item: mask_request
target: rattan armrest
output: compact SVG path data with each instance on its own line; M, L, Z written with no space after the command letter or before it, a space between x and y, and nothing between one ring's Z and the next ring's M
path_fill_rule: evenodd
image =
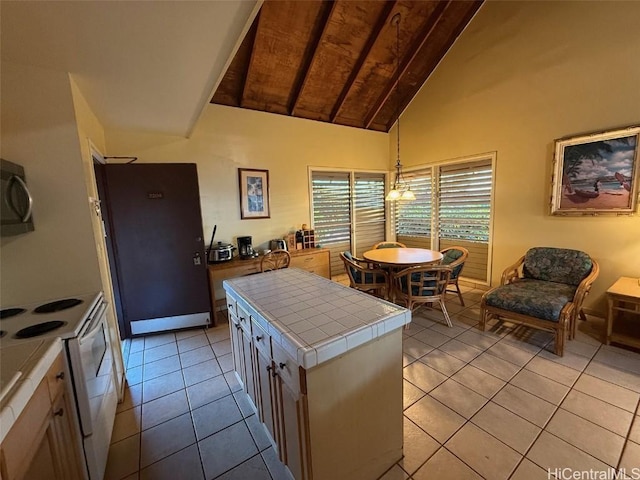
M505 285L511 283L515 280L520 278L520 274L519 272L520 268L524 262L524 255L518 261L504 270L501 279L501 285Z

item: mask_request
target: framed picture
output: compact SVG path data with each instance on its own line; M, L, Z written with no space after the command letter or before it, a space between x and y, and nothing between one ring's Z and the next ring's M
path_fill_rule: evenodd
M559 215L633 214L637 206L639 171L639 149L640 125L621 129L556 140L555 147L551 203L551 214Z
M251 219L270 218L269 185L269 179L268 170L246 169L238 168L239 178L239 186L241 215L241 219Z

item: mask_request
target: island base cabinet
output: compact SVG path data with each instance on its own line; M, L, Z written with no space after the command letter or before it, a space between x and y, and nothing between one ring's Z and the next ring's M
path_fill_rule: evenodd
M328 480L377 479L402 457L403 428L402 407L402 359L401 328L393 332L354 349L309 370L301 369L277 344L273 345L273 359L270 366L262 353L257 349L257 370L272 375L259 374L256 383L260 389L258 414L275 441L279 457L296 480Z
M374 340L348 351L344 354L306 371L307 405L305 422L307 433L310 463L308 479L325 480L377 479L402 458L403 431L402 358L402 329L399 328Z

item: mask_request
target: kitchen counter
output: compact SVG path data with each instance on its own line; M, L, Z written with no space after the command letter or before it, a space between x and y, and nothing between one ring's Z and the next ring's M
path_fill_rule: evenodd
M272 341L277 343L305 369L314 367L409 323L412 315L407 309L318 276L292 268L223 281L225 291L233 291L246 300L249 313L254 315L265 331L271 335Z
M58 338L50 338L49 339L29 341L11 346L3 347L0 340L0 441L1 443L29 401L35 390L62 349L62 341Z
M281 459L295 480L375 479L380 477L402 457L403 434L402 365L402 327L412 320L409 310L303 270L288 268L224 281L228 310L234 369L241 384Z

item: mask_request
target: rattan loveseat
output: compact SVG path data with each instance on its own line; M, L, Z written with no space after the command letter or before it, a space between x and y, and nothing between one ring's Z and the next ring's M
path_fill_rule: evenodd
M596 261L587 254L577 250L547 247L538 247L529 249L526 254L503 272L500 285L486 292L481 299L481 309L480 328L484 331L489 320L493 318L502 318L538 329L549 330L555 333L555 354L563 357L565 340L568 336L571 340L575 335L577 317L581 310L583 302L599 272L599 267Z

